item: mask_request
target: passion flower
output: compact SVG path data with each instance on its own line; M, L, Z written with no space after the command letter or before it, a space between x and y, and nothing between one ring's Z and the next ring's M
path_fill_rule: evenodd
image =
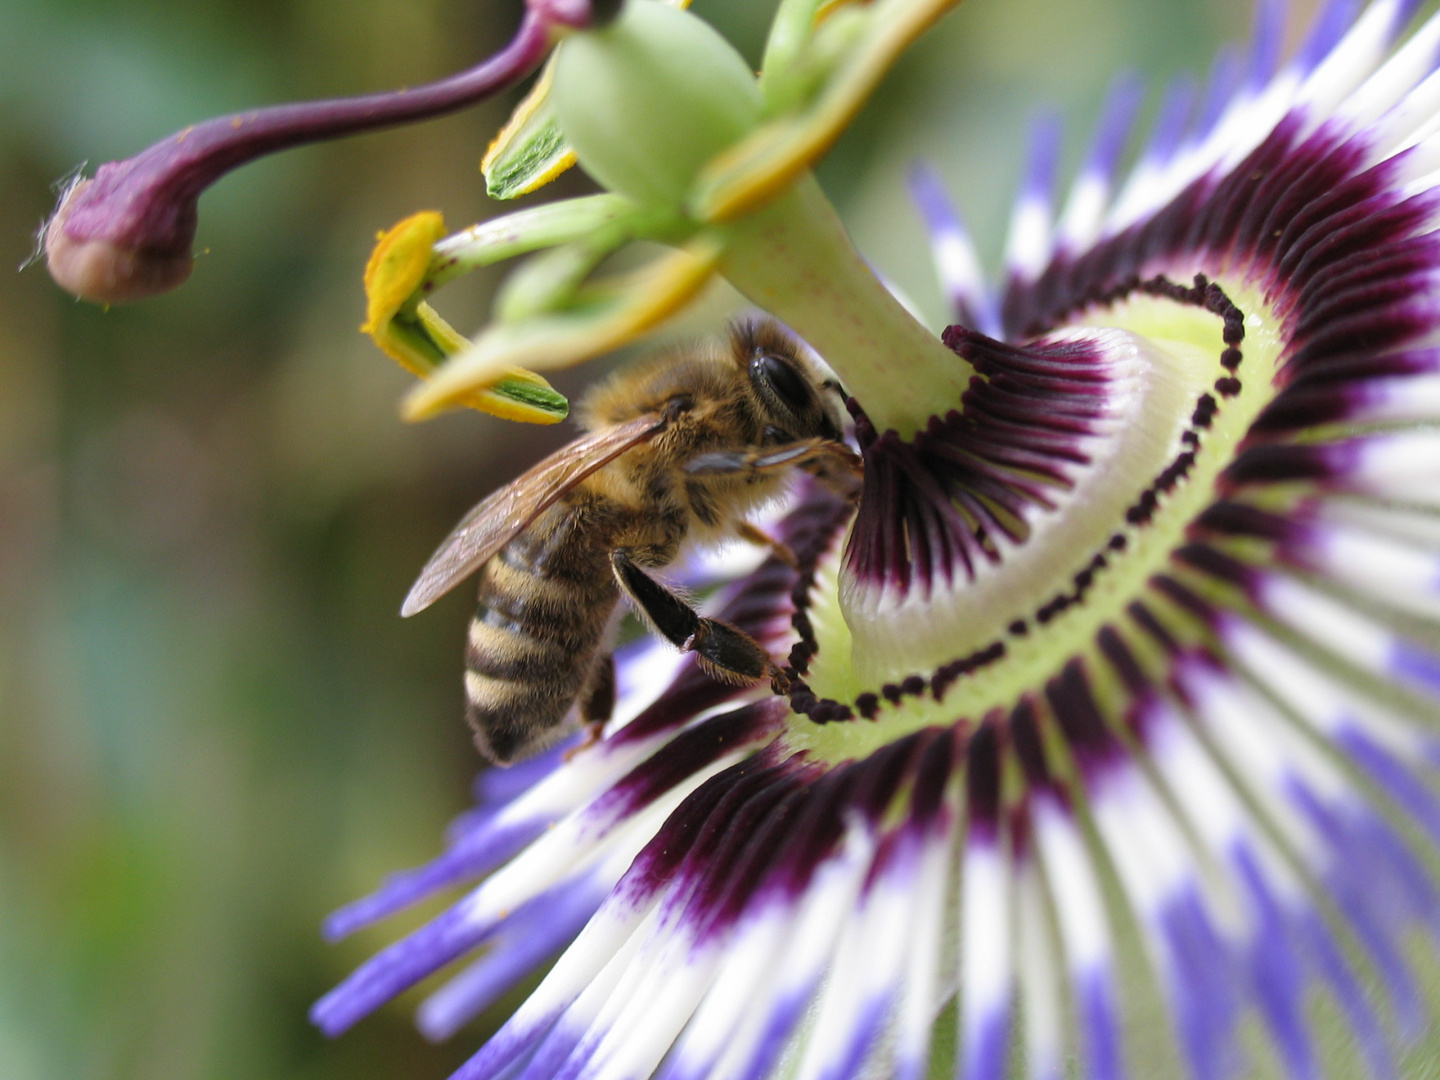
M1405 36L1416 0L1329 0L1294 57L1280 63L1284 5L1263 2L1247 60L1222 66L1206 100L1172 92L1128 177L1116 174L1138 91L1118 83L1062 214L1052 213L1056 131L1042 124L1016 205L1001 287L991 292L959 220L925 172L914 185L956 321L937 340L869 273L808 171L904 47L950 6L942 0L781 1L758 80L715 33L681 10L633 0L607 26L573 31L486 160L497 193L529 191L577 160L606 193L525 211L444 239L432 213L387 232L366 276L372 336L426 378L407 403L411 416L506 396L501 414L543 420L563 412L526 370L574 363L643 334L720 274L818 349L847 389L865 476L857 506L811 484L775 531L789 549L723 587L717 613L787 660L789 696L720 684L649 645L620 658L620 703L603 739L481 776L478 807L457 821L444 854L331 918L335 938L452 885L474 886L447 911L373 958L314 1007L313 1020L333 1035L456 959L469 962L420 1008L421 1029L444 1038L554 957L541 983L456 1077L599 1080L1002 1076L1119 1078L1135 1053L1125 982L1152 989L1150 1011L1196 1080L1220 1080L1248 1066L1239 1031L1255 1017L1276 1060L1296 1079L1321 1074L1312 994L1352 1033L1369 1075L1388 1076L1397 1044L1426 1024L1410 934L1440 929L1432 846L1440 837L1440 350L1440 16ZM467 343L428 304L434 289L468 267L542 249L511 280L486 331ZM668 246L636 271L604 274L606 257L640 239Z
M1440 19L1396 46L1415 4L1378 0L1356 18L1332 3L1293 60L1276 63L1281 10L1264 10L1248 68L1193 108L1174 95L1127 179L1115 173L1137 95L1119 85L1058 223L1051 209L1055 130L1044 126L1016 206L1002 289L991 296L958 219L925 173L914 185L957 320L943 335L951 368L932 354L821 347L848 390L866 473L858 511L811 487L779 530L800 565L772 559L728 588L720 613L787 658L797 683L786 701L715 685L687 663L660 689L647 652L621 665L622 708L603 743L481 782L481 807L458 823L446 854L333 918L337 936L448 885L482 879L456 906L363 966L315 1008L315 1021L333 1033L452 960L479 953L420 1009L422 1029L445 1037L553 954L549 975L457 1077L757 1078L957 1075L998 1080L1019 1060L1030 1077L1124 1075L1121 943L1136 937L1180 1057L1199 1080L1236 1074L1241 1020L1258 1015L1276 1056L1295 1078L1320 1075L1309 994L1322 987L1378 1077L1391 1070L1390 1020L1413 1035L1425 1017L1404 942L1440 914L1423 844L1440 837L1434 724L1440 717L1440 464L1436 281ZM836 315L854 261L817 256L815 194L803 177L719 240L714 266L812 340L822 311ZM787 228L809 279L801 298L766 261ZM934 1035L958 997L958 1040Z

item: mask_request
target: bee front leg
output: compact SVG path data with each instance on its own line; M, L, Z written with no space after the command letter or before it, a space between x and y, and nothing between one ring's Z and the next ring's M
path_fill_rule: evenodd
M844 443L828 439L814 438L776 447L702 454L688 461L683 468L691 476L754 476L790 468L799 468L811 473L842 495L849 497L858 496L859 481L864 472L861 457Z
M749 683L769 679L777 692L784 692L790 682L762 646L747 634L728 623L699 615L688 603L652 578L636 565L626 549L617 549L611 553L612 568L620 588L654 630L682 651L694 653L702 670L718 680L735 683Z

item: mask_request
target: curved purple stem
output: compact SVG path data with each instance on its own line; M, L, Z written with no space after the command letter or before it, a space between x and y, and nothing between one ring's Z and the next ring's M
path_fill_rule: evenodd
M94 177L68 189L45 231L45 248L51 274L61 286L82 297L103 302L119 302L172 289L188 276L200 194L228 171L264 155L305 144L435 117L477 103L531 73L551 48L551 28L579 14L557 9L585 4L529 4L516 35L506 47L472 69L417 88L325 101L291 104L215 118L180 131L131 158L102 165Z

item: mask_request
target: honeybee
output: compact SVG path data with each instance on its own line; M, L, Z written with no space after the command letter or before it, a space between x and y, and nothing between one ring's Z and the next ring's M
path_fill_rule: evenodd
M696 660L713 678L740 683L769 679L780 693L787 678L758 642L732 625L699 615L687 601L646 572L670 565L689 543L712 544L736 536L784 550L751 523L746 516L779 494L789 471L801 467L851 489L861 464L842 440L842 397L838 383L828 380L785 331L770 321L733 325L728 341L671 352L623 369L589 394L581 406L584 434L481 502L461 521L424 568L401 609L406 617L421 610L479 569L478 609L469 629L465 681L468 717L478 749L493 762L506 765L551 744L568 731L572 705L595 739L614 704L614 666L608 645L615 612L622 593L654 631Z

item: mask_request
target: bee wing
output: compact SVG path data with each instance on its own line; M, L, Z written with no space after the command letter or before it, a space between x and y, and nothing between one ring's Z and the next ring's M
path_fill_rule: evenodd
M666 420L657 414L648 414L578 439L541 461L514 481L496 490L466 515L428 561L401 607L401 616L409 616L424 609L470 575L574 486L636 445L653 439L666 425Z

